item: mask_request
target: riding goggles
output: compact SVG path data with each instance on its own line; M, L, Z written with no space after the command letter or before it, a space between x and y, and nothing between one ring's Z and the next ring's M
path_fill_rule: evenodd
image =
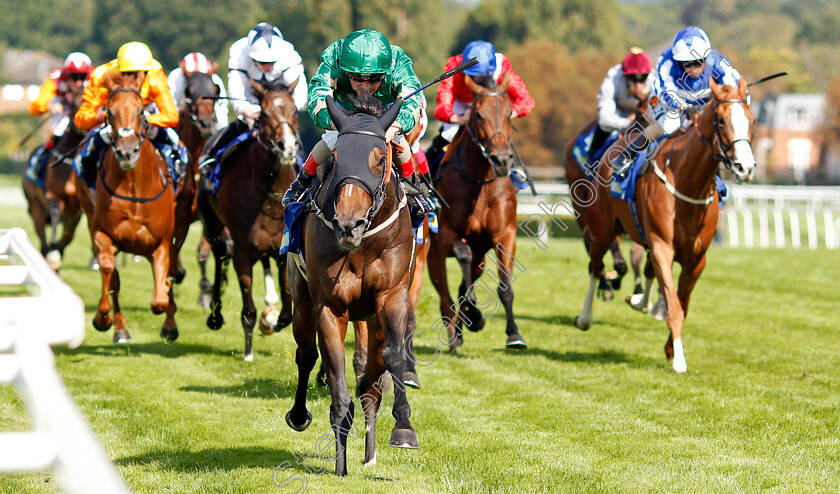
M625 75L626 80L630 83L644 83L647 81L649 74L627 74L629 75Z
M353 81L358 82L369 82L372 84L377 84L382 82L386 74L379 74L357 73L347 73L348 78Z

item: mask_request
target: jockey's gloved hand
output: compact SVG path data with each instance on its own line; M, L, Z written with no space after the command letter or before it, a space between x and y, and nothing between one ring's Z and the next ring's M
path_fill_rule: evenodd
M687 118L692 119L698 114L699 114L703 107L702 105L687 105L683 111L684 114Z
M297 178L292 183L289 188L285 193L281 201L283 206L287 207L290 203L299 201L300 199L309 188L311 184L313 177L308 174L305 167L301 167Z

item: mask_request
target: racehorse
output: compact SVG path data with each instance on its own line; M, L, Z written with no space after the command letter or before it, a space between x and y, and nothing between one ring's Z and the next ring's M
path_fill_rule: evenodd
M176 225L174 186L171 182L165 161L148 138L150 126L143 114L143 99L140 92L145 75L141 72L133 76L109 73L103 81L110 93L107 108L107 121L112 129L111 142L97 173L95 199L81 180L77 181L79 198L88 217L92 241L99 260L102 283L102 292L93 324L98 331L107 331L113 323L110 314L109 292L113 301L114 343L129 342L130 337L119 303L120 279L115 262L116 252L123 251L144 256L151 261L155 284L151 307L154 314L167 313L160 335L169 341L177 340L178 332L174 317L176 309L170 279L174 264L169 261L178 253L172 248L179 240L173 237ZM193 198L184 196L185 188L179 194L191 203Z
M64 133L55 139L52 149L44 151L50 153L46 166L44 188L40 188L30 180L23 180L24 195L27 199L30 213L41 244L41 249L51 267L56 270L60 268L64 250L73 238L82 213L76 193L76 184L75 175L72 170L71 162L86 133L77 129L73 122L73 116L80 105L83 88L72 83L69 87L71 97L65 103L69 123ZM51 239L47 241L45 227L48 221L51 226ZM63 229L60 241L58 237L59 224Z
M396 422L388 444L395 447L418 448L418 440L409 420L410 410L403 382L405 365L404 336L410 309L409 284L411 279L414 244L405 194L397 184L398 178L392 167L384 133L396 118L402 100L398 99L387 111L376 117L382 111L376 100L359 101L356 105L360 112L350 116L344 114L329 96L326 107L339 133L333 153L334 166L314 196L314 213L303 218L303 240L306 278L296 262L289 262L288 273L295 307L293 323L299 379L293 407L286 415L287 425L298 431L306 430L313 416L306 408L308 380L318 356L315 341L317 335L322 357L326 365L331 396L330 421L336 436L335 474L347 475L346 454L347 436L352 427L355 406L351 400L345 377L344 342L348 321L368 320L368 358L363 377L356 386L365 415L365 464L375 464L375 420L382 398L382 378L386 369L393 378L395 399L392 412Z
M516 211L517 203L514 186L507 178L515 157L510 141L511 125L511 102L507 95L510 77L507 71L501 82L492 89L480 86L467 76L465 80L475 99L469 122L460 129L444 159L436 186L450 207L440 210L439 233L432 236L428 259L431 280L440 297L440 308L449 329L450 351L454 353L462 343L462 325L473 331L480 331L486 322L478 307L473 286L485 269L485 252L494 248L498 261L498 294L506 313L506 347L521 348L527 346L520 335L513 314L512 270L515 262ZM459 309L450 297L444 258L453 254L458 260L464 277L459 289Z
M609 194L612 166L600 166L598 173L594 202L585 214L591 237L589 253L590 284L581 313L573 320L576 327L586 330L593 324L592 303L598 275L603 268L603 256L620 230L627 232L635 242L645 245L649 251L648 258L666 300L669 334L664 350L675 371L681 373L687 370L681 336L691 292L705 266L705 253L713 239L719 215L718 194L713 183L721 161L733 174L738 182L752 178L755 164L750 142L754 117L746 100L746 84L742 78L737 88L710 82L711 98L688 129L673 134L660 141L648 168L640 172L636 187L636 208L641 229L636 229L629 204ZM678 290L674 285L672 266L674 260L682 265ZM606 152L604 162L611 163L619 151L621 140ZM653 280L648 278L645 289L645 298L640 306L647 306ZM628 135L625 142L631 142L632 138Z
M296 176L294 168L298 149L297 128L297 111L291 95L296 83L289 86L265 86L251 82L261 103L261 111L256 139L243 142L222 164L224 171L215 195L201 188L198 199L198 210L205 228L205 234L211 243L215 261L215 273L210 314L207 319L208 328L217 330L225 323L221 311L221 291L224 275L229 259L223 231L228 230L233 241L233 263L238 277L243 303L241 319L245 337L245 361L253 361L252 334L257 317L252 294L252 271L254 263L265 256L273 257L280 268L281 287L288 286L285 277L285 257L278 254L281 245L284 226L282 196ZM291 323L291 296L285 288L281 291L282 309L275 327L263 331L269 335Z

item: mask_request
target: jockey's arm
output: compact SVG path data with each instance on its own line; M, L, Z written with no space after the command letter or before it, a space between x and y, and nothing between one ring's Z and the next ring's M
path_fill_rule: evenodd
M147 121L152 125L163 128L174 127L178 124L179 118L179 112L171 93L170 93L165 73L161 70L152 70L147 75L149 87L149 95L154 101L158 108L158 113L151 114L146 117Z
M510 79L508 87L508 95L512 103L512 109L516 117L523 117L530 113L535 108L535 102L531 96L524 82L516 72L512 68L510 62L507 57L503 57L502 66L504 71L506 68L510 73Z
M672 66L676 62L670 59L660 60L660 62L657 67L657 72L654 84L654 93L657 97L658 103L663 105L671 111L682 111L688 107L688 103L681 97L677 94L678 88L677 83L673 78L670 73Z
M185 99L185 90L186 80L180 67L178 67L170 72L167 78L170 91L175 101L176 106L180 107Z
M215 104L215 112L218 128L222 128L227 126L229 121L229 100L225 99L228 95L223 81L219 75L214 73L211 77L213 82L220 88L220 99L217 100Z
M261 108L257 101L256 96L250 84L250 80L248 74L244 70L238 69L230 69L228 76L228 93L231 99L229 100L236 116L248 119L259 115Z
M436 105L434 111L434 117L438 120L445 123L456 123L450 121L453 115L454 95L454 82L455 78L464 78L463 73L459 73L452 77L447 78L440 82L436 91ZM458 63L459 56L452 56L447 62L444 68L444 72L448 71L456 67Z
M57 92L58 88L54 80L50 76L41 84L40 91L37 97L30 105L28 111L34 116L39 116L48 111L50 102Z
M598 124L601 129L607 132L611 132L616 130L621 131L625 130L632 122L630 118L623 117L619 114L615 99L615 94L616 78L624 79L618 74L621 66L617 65L609 70L601 85L600 91L597 97L598 105Z
M393 81L393 92L395 97L404 97L417 90L421 87L420 82L413 69L413 64L410 58L404 52L400 47L392 46L395 54L395 60L393 65L391 74ZM402 134L408 134L420 120L420 101L421 97L419 93L407 100L403 101L396 120L400 125Z
M95 70L91 76L90 80L83 93L82 102L74 117L75 126L80 130L90 130L105 121L105 112L104 108L107 103L109 91L102 83L105 67L101 66Z
M292 96L298 111L305 111L307 108L307 103L308 87L303 66L302 64L296 64L295 66L290 68L289 71L294 71L299 72L297 79L297 83L293 91Z
M320 63L308 86L308 95L307 106L308 112L317 127L321 129L333 129L332 122L326 107L326 97L334 94L333 93L332 81L337 81L340 75L340 70L338 66L338 56L340 52L341 42L340 40L333 43L321 54Z

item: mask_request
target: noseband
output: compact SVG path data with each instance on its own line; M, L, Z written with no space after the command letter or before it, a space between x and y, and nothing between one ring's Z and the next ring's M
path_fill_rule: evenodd
M695 127L701 139L712 151L716 160L723 163L726 168L731 170L734 164L734 160L728 154L737 142L742 141L747 142L751 147L751 140L742 138L734 140L724 147L717 116L715 114L718 107L723 103L741 103L748 105L747 101L743 99L729 99L718 101L713 99L713 139L717 146L713 146L703 134L699 130L695 124Z
M137 135L139 139L138 148L141 146L147 137L148 130L150 125L142 113L143 109L143 98L140 92L132 88L118 88L110 92L108 99L108 103L109 107L111 99L115 94L123 92L131 93L137 96L141 101L141 132L138 134L132 127L122 127L118 129L111 129L116 132L117 139L112 139L111 147L115 146L118 139L129 137L133 135ZM111 115L110 109L108 107L106 115L106 120L110 125Z

